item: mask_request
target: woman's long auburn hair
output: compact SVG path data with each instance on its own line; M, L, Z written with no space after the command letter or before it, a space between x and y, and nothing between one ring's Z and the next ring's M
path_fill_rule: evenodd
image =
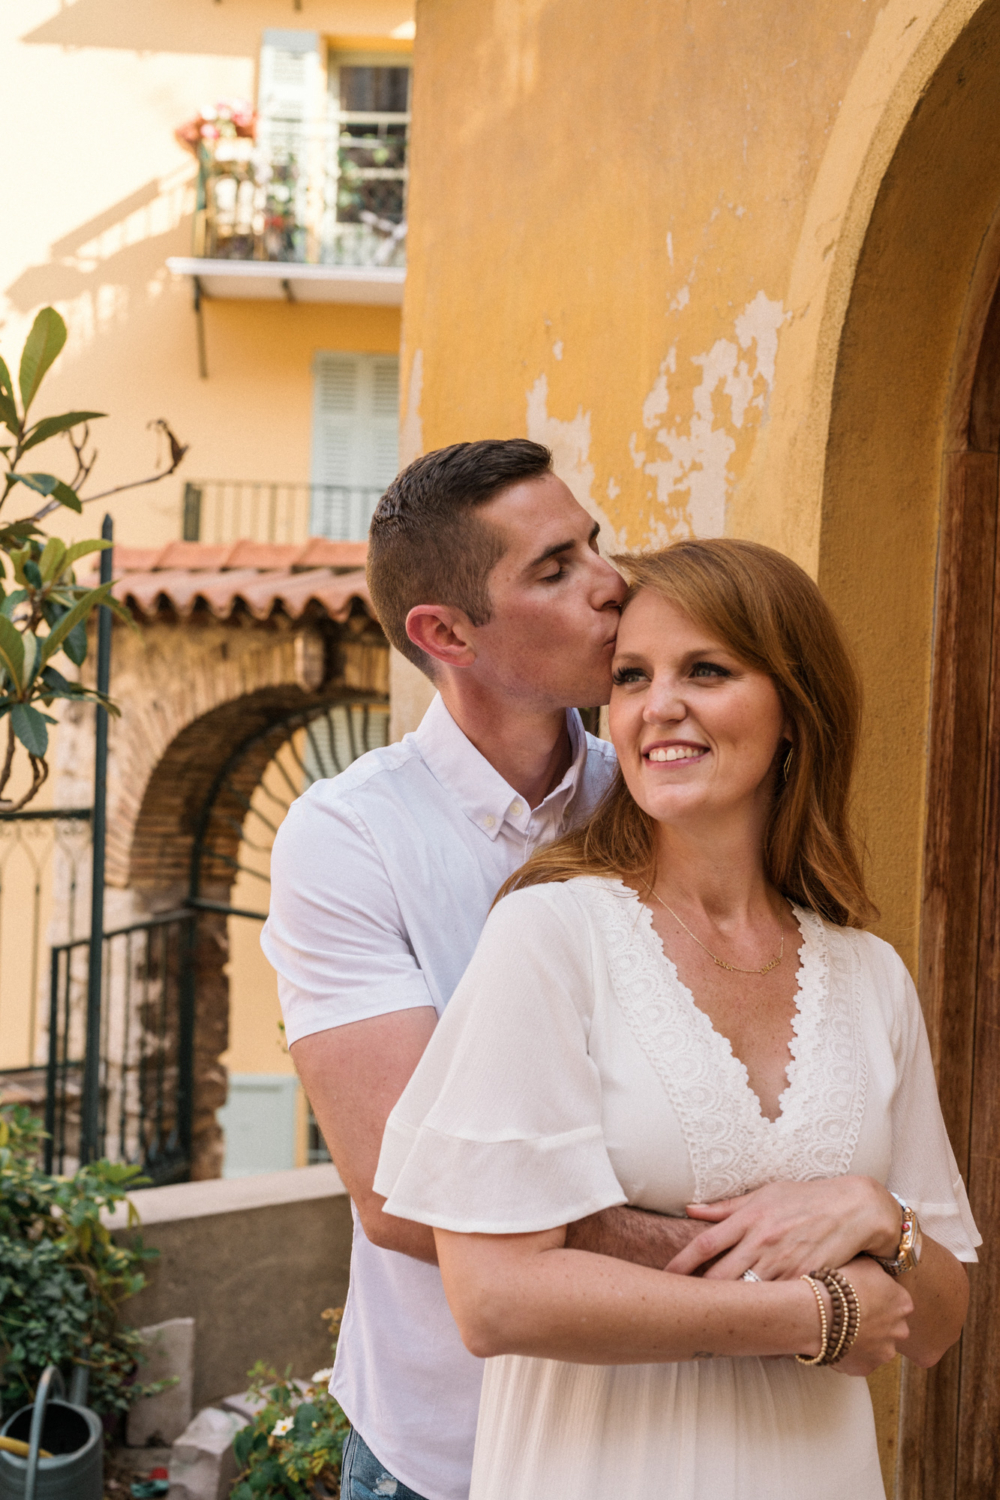
M879 915L867 894L849 814L849 794L859 735L862 702L859 677L841 631L818 587L798 565L777 551L750 541L727 539L683 540L657 552L615 557L630 584L623 608L642 590L653 590L726 644L748 666L769 674L795 731L787 777L776 775L773 809L765 833L764 861L767 878L784 896L840 926L863 927ZM619 877L638 886L655 878L654 820L634 802L620 770L602 801L586 824L537 851L501 888L497 899L515 889L587 875Z

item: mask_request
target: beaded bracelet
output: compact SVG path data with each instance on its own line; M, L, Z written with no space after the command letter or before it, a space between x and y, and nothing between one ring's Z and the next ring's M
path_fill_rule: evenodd
M809 1284L816 1299L821 1321L821 1346L819 1354L814 1357L796 1355L797 1362L808 1366L833 1365L845 1357L856 1340L860 1328L861 1308L855 1288L842 1272L832 1268L826 1268L800 1278ZM829 1320L819 1287L821 1283L825 1287L831 1297L832 1315Z
M821 1326L821 1343L818 1355L814 1357L809 1357L799 1354L795 1356L797 1363L808 1366L817 1366L823 1363L826 1356L829 1344L829 1334L828 1323L825 1305L816 1279L812 1276L804 1275L799 1278L808 1283L815 1297L819 1311Z

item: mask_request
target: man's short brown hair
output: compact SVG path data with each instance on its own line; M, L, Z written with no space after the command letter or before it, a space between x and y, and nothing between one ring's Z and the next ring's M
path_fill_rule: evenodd
M551 471L551 453L547 448L524 438L459 443L421 456L399 474L379 501L370 526L367 577L377 616L392 645L423 671L433 677L433 662L405 633L408 611L420 604L444 605L461 610L475 626L487 623L492 612L487 578L505 550L500 533L476 514L476 509L517 483L541 477Z

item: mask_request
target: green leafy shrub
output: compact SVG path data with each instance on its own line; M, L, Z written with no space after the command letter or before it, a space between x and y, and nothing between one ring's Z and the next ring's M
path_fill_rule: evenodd
M134 1400L162 1389L170 1381L144 1386L135 1381L142 1355L139 1334L118 1324L119 1305L146 1284L141 1266L159 1253L138 1243L127 1248L116 1245L101 1220L101 1211L125 1200L127 1190L142 1184L139 1168L102 1161L83 1167L70 1177L51 1177L39 1169L42 1128L26 1105L0 1105L0 1398L7 1413L33 1400L38 1378L48 1364L56 1364L68 1379L75 1364L89 1369L89 1404L100 1414L110 1416L125 1411ZM130 1224L139 1218L129 1205Z
M233 1446L242 1471L231 1492L231 1500L316 1500L340 1496L340 1478L343 1448L350 1430L348 1418L326 1388L330 1370L317 1371L305 1392L291 1378L290 1369L282 1376L261 1362L249 1374L249 1394L266 1403L253 1422L237 1434ZM342 1308L321 1314L329 1324L335 1353Z

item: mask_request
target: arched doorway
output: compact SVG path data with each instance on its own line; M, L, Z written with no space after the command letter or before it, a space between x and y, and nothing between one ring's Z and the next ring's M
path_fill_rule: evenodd
M1000 81L1000 3L980 5L915 104L878 191L856 269L839 342L824 473L819 580L853 636L865 678L869 714L860 792L876 899L884 912L879 931L901 951L918 981L951 1137L984 1239L965 1336L934 1371L885 1372L881 1429L894 1463L896 1500L994 1500L1000 1476L1000 1401L992 1350L1000 1272L996 1243L1000 1228L1000 1125L992 1101L1000 1083L997 1005L998 731L996 611L998 450L1000 446L1000 315L995 298L1000 266L996 220L1000 197L1000 136L994 120Z

